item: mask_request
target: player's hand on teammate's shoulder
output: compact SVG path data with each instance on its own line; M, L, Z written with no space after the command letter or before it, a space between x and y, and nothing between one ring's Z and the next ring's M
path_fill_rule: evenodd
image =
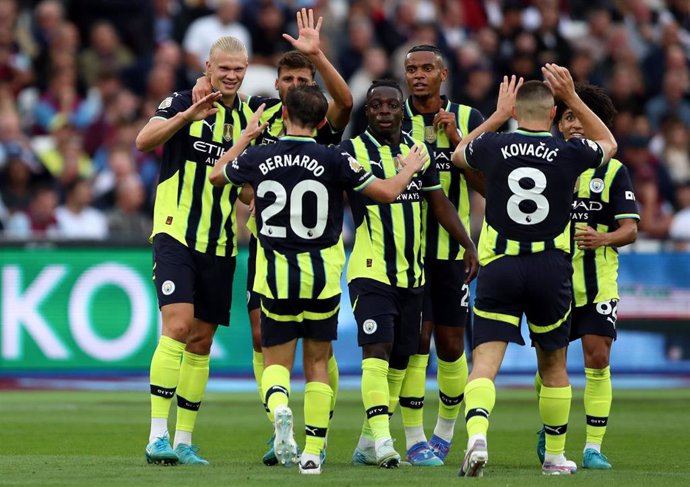
M465 251L463 257L464 264L467 277L466 276L465 284L469 284L477 275L479 270L479 262L476 248L473 244L471 248L465 248Z
M567 104L568 101L577 96L575 90L573 79L568 69L552 63L548 63L541 68L546 83L552 91L555 97L563 101Z
M211 84L210 80L207 75L203 75L196 80L195 84L192 89L192 99L193 103L195 103L208 95L213 92L213 88Z
M514 74L509 78L508 76L504 76L499 88L499 93L497 101L496 112L498 114L506 121L512 117L512 114L515 103L517 92L524 82L522 77L517 78Z
M412 173L418 172L422 170L429 159L428 153L419 145L415 144L410 150L410 151L405 157L398 156L397 161L399 171L406 170Z
M182 113L184 118L189 122L202 120L216 113L219 109L214 105L222 96L220 92L213 92L196 101Z
M248 122L246 128L242 132L242 137L250 141L255 139L265 130L268 125L268 121L261 123L260 121L266 105L263 102L254 113Z
M315 24L313 9L303 8L297 11L296 16L298 31L298 38L296 39L285 32L283 36L294 48L306 55L311 56L317 56L321 50L320 45L320 31L323 19L321 16Z

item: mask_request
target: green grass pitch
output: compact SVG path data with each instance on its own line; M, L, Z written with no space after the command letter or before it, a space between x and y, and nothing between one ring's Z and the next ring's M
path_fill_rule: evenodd
M542 477L535 453L536 432L540 424L536 402L532 391L499 389L489 434L489 462L483 479L458 479L457 472L466 438L462 419L456 431L456 442L444 467L434 468L402 467L396 470L350 466L350 457L358 436L363 414L359 393L352 391L341 392L329 438L328 458L321 477L300 476L296 468L266 467L259 462L271 430L255 393L213 393L206 397L197 424L195 440L211 463L208 467L163 467L146 465L143 452L148 434L148 396L146 392L42 392L0 391L0 485L77 486L212 486L256 485L265 486L320 485L359 486L378 485L441 486L477 482L483 485L519 486L524 485L651 486L690 485L690 455L687 447L690 436L690 391L672 390L614 391L614 406L604 449L615 468L610 472L580 470L571 478ZM575 392L567 441L567 456L580 464L584 435L584 416L581 390ZM301 392L295 392L291 406L295 412L297 441L303 443ZM425 419L426 431L429 436L435 420L437 401L429 391ZM404 439L399 414L392 419L392 429L399 452L404 453Z

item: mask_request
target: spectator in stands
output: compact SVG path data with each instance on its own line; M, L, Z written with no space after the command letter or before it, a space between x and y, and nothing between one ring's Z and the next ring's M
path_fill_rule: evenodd
M39 133L48 133L57 125L69 123L82 130L92 121L93 115L91 108L80 95L77 88L77 73L73 67L55 67L50 77L47 91L42 94L34 110L34 117Z
M66 185L66 193L65 204L56 208L55 215L57 222L57 236L66 239L90 239L101 240L107 237L108 231L107 220L102 212L90 206L92 201L92 193L88 180L81 178L77 178Z
M94 171L92 161L84 151L82 137L73 125L63 121L61 124L55 126L52 133L54 146L39 152L39 158L49 173L62 185L66 185L72 182L79 177L87 178L92 176Z
M92 26L90 32L90 45L79 56L79 69L82 79L90 86L95 85L102 72L118 73L133 64L135 60L131 50L122 44L119 34L111 23L107 21L99 21Z
M142 211L144 206L146 196L142 182L136 175L132 174L117 183L115 191L115 207L107 213L107 217L110 239L130 241L145 241L152 232L152 221L150 217L144 215Z
M211 47L216 40L223 36L233 36L242 42L246 47L250 59L252 54L252 47L251 36L247 28L239 22L242 8L240 0L218 0L216 10L214 14L200 18L191 23L185 35L183 43L189 80L192 84L204 70L204 62L207 58Z
M367 17L356 17L350 19L348 25L348 41L345 45L343 50L339 53L338 62L340 67L339 71L344 80L349 81L350 77L361 67L366 51L375 45L375 41L372 23Z
M26 210L30 203L33 193L30 184L32 180L32 174L30 168L21 158L21 151L8 151L8 162L4 170L1 174L0 193L4 205L10 214L20 210Z
M664 116L673 114L680 118L686 126L690 126L690 103L685 98L690 80L687 70L683 71L674 70L665 72L663 83L663 91L648 102L646 106L646 114L653 130L659 129L661 121Z
M252 47L253 51L252 64L264 64L273 68L281 55L291 49L291 45L281 35L287 31L286 13L285 9L279 7L275 1L271 0L262 0L259 7L256 10L256 16L251 29Z
M8 237L19 239L42 238L53 238L58 235L56 214L56 210L58 203L58 193L50 186L42 186L35 190L35 194L27 210L14 213L7 222L5 233Z
M116 200L116 190L120 182L132 177L138 177L131 151L127 147L121 146L115 146L108 154L108 162L107 167L97 174L93 181L92 192L95 207L102 209L112 208Z
M662 122L661 129L661 137L663 146L660 154L661 162L667 171L674 186L678 187L690 181L690 135L686 126L675 115L667 118Z
M675 241L679 250L690 250L690 179L676 187L676 198L680 209L672 218L669 229L669 237Z

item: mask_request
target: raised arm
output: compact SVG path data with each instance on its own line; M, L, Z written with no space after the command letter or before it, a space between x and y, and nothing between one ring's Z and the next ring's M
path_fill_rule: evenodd
M615 154L617 150L617 144L612 134L608 128L580 98L576 93L572 77L567 68L562 67L555 64L547 63L542 69L546 84L550 87L556 97L561 100L570 108L581 123L585 137L598 143L604 152L604 157L603 164L609 161Z
M415 145L405 157L400 159L401 170L393 177L386 179L375 178L367 187L361 193L379 203L392 203L407 187L416 173L422 169L428 160L428 154L420 146Z
M312 9L303 8L297 12L298 39L294 38L288 34L283 34L284 38L291 43L293 47L304 54L312 61L323 80L326 90L332 98L330 102L326 118L334 129L341 130L348 124L353 104L353 99L348 85L322 51L320 45L320 31L323 19L319 17L318 22L314 24L314 13Z
M260 135L267 126L267 122L260 124L260 119L266 104L262 104L252 116L238 139L229 150L224 153L214 166L209 178L210 182L215 186L219 187L229 183L226 177L225 170L226 165L237 158L251 143L255 139Z
M137 136L136 141L136 145L137 149L143 152L148 152L165 143L180 129L193 121L202 120L216 113L218 109L215 107L215 103L220 99L222 93L211 93L193 104L183 112L179 112L169 119L154 117L144 126Z
M522 77L518 79L514 74L510 79L505 75L499 87L499 94L496 109L484 122L473 130L466 136L462 140L453 153L452 158L452 162L458 167L464 170L472 171L473 169L465 162L465 149L469 143L480 135L485 132L495 132L508 120L512 117L512 109L515 104L515 98L518 90L524 81Z

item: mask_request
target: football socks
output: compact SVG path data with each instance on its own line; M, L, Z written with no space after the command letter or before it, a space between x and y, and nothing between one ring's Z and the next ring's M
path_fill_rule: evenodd
M544 425L546 444L546 455L558 455L563 453L565 448L567 426L569 415L572 396L572 391L571 386L563 387L549 387L542 385L539 398L539 409L541 418Z

